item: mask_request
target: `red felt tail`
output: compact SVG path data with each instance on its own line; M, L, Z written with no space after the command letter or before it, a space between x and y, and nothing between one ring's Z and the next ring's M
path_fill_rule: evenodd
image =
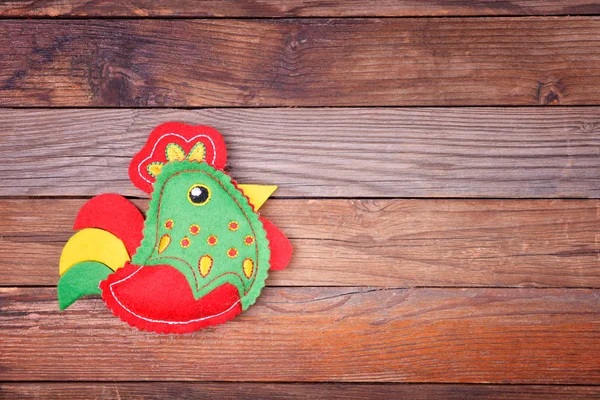
M102 194L91 199L81 208L76 218L74 225L75 230L87 228L97 228L110 232L123 241L123 242L131 258L139 246L143 235L144 216L130 201L118 194Z
M290 263L293 250L290 242L283 232L280 231L278 227L268 220L262 217L260 217L267 235L271 252L270 265L270 270L284 270Z

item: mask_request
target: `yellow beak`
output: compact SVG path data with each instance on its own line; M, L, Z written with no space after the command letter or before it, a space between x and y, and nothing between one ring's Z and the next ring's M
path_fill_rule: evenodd
M244 195L248 197L255 210L257 211L275 191L278 187L274 185L265 185L243 184L237 184L238 188L241 189Z

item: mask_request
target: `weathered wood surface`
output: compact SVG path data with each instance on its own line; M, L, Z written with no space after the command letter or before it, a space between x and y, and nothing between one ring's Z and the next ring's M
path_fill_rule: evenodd
M347 288L266 288L257 303L233 321L192 334L170 336L139 332L123 323L108 311L100 299L90 299L76 303L65 312L58 311L55 288L0 288L0 369L4 380L114 380L305 381L351 381L472 383L600 384L600 291L579 289L377 289Z
M150 131L161 123L172 120L213 126L223 133L229 149L230 172L239 182L278 184L277 197L482 197L518 198L523 197L600 197L600 107L576 108L502 108L292 109L131 110L0 110L0 159L4 160L0 185L0 196L94 195L103 192L115 192L131 196L146 195L130 183L127 172L130 159L144 144Z
M347 0L343 1L327 0L268 0L259 2L248 0L237 1L219 0L204 1L188 0L172 0L156 2L141 0L125 0L117 2L109 2L98 0L10 0L0 3L0 17L20 17L24 16L45 17L70 16L87 17L240 17L345 17L396 16L493 16L512 15L516 16L537 15L587 15L600 14L600 6L588 0L520 0L508 1L486 0L458 0L442 2L434 0Z
M596 399L600 397L600 388L593 386L510 385L422 384L312 383L241 383L159 382L137 383L133 382L91 383L56 383L52 382L34 383L6 383L0 383L0 398L25 400L56 399L84 400L95 399L151 399L164 400L201 398L205 399L216 398L226 400L248 400L265 399L282 400L305 399L309 398L341 400L356 399L372 400L376 399L447 400L483 399L524 400L544 400L555 398L575 400Z
M0 20L0 106L295 106L368 106L537 105L541 104L600 105L600 17L557 17L553 18L351 19L230 20Z
M25 0L0 3L0 159L0 345L0 398L178 398L203 396L221 398L332 398L491 399L600 398L600 209L600 157L600 107L542 108L465 108L461 106L579 105L600 106L600 17L513 18L334 18L365 16L402 17L600 14L600 6L583 0L491 1L390 1L270 0L255 2L168 0L164 2L76 0ZM92 195L110 191L141 198L127 177L127 165L154 126L169 120L216 126L225 136L230 152L229 171L242 183L277 183L282 189L261 211L287 233L297 250L288 270L273 273L258 303L232 322L188 335L166 336L135 331L112 315L98 298L79 301L65 312L58 311L55 288L59 255L79 206ZM8 20L12 17L74 16L85 20ZM99 107L95 109L10 109L6 107ZM172 107L224 107L200 110L158 109ZM265 107L309 106L303 110ZM394 106L444 106L433 108L398 108ZM213 17L218 19L179 19L175 17ZM133 200L143 210L147 199Z
M489 200L270 200L261 210L262 214L273 221L290 237L295 248L292 264L285 270L271 273L267 284L275 286L359 286L402 287L427 286L515 286L600 287L600 200L517 200L511 201ZM56 285L58 277L58 260L63 246L74 232L71 228L77 212L86 200L49 199L25 200L0 200L0 285ZM147 206L145 199L134 202L144 211Z

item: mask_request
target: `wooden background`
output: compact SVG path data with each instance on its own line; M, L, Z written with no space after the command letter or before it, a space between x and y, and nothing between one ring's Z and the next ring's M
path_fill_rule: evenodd
M235 398L580 399L600 397L600 19L600 2L585 0L453 0L290 0L192 1L13 0L0 2L0 397L8 399L39 398ZM136 331L113 316L99 299L79 301L65 312L57 311L58 258L79 207L93 195L109 191L124 194L145 210L148 200L127 179L127 164L155 125L172 120L213 126L223 133L230 150L229 172L241 182L278 184L281 188L261 212L284 230L295 245L295 256L288 270L272 273L258 303L232 322L189 335L167 336Z

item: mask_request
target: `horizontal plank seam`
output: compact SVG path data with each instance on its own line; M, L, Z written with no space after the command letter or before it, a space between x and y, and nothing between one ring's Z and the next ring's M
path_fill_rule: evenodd
M599 290L600 286L539 286L497 285L493 286L461 285L452 286L432 285L406 286L377 286L369 285L365 286L353 285L341 285L337 286L333 285L318 286L314 285L297 286L287 285L269 285L267 281L267 288L305 289L330 289L357 288L368 289L366 290L359 290L355 292L348 292L332 297L337 297L344 295L362 294L379 291L407 290L416 289L437 290L460 289L495 289L518 290L554 290L558 289L579 290ZM49 289L58 287L55 285L17 285L11 284L5 285L0 282L0 289L36 289L45 288ZM329 299L326 297L319 300Z
M175 111L179 110L192 111L216 109L239 110L287 109L365 109L444 109L497 108L515 109L528 108L537 109L548 108L557 109L592 108L599 107L600 103L596 104L562 104L558 105L546 104L497 104L491 105L487 104L479 105L391 105L384 104L378 105L352 105L338 106L334 105L294 106L223 106L218 105L201 107L197 106L138 106L134 107L126 106L121 107L115 106L5 106L0 106L0 110L87 110L170 110Z
M340 16L336 15L322 16L301 16L297 17L283 16L261 16L257 17L249 16L175 16L138 16L134 15L120 16L103 16L97 15L89 16L67 15L56 16L40 15L24 15L20 16L8 15L0 15L0 20L52 20L56 21L65 20L288 20L292 21L299 20L317 20L340 19L452 19L493 19L508 18L531 19L535 18L540 19L548 19L556 17L598 17L600 14L572 13L553 13L542 15L507 14L497 15L402 15L358 15L350 16L346 15Z
M575 196L563 197L484 197L480 196L474 197L469 196L461 197L420 197L410 196L402 197L370 196L342 197L310 196L279 196L273 195L268 200L288 201L303 200L321 200L330 201L357 200L409 200L432 201L450 200L463 201L529 201L533 200L546 201L552 200L571 201L598 201L597 197L573 197ZM88 200L96 196L66 195L50 196L0 195L0 201L5 200ZM134 196L122 196L130 200L150 200L150 197Z
M452 386L511 386L516 387L525 386L538 387L542 386L547 387L600 387L600 384L596 384L592 383L588 384L555 384L533 383L520 383L516 384L506 383L486 383L474 382L460 383L450 382L446 383L442 382L389 382L367 381L348 382L344 381L243 381L193 380L102 380L95 381L85 380L72 380L68 381L52 380L0 380L0 384L17 384L21 383L26 384L68 383L75 384L127 384L132 383L136 384L169 383L194 384L192 383L233 385L240 384L249 384L260 385L265 384L288 385L293 385L300 384L309 386L312 385L329 385L333 386L346 385L350 386L375 385L382 386L397 385L416 386L421 385Z
M100 380L93 381L85 380L72 380L68 381L54 380L0 380L0 384L41 384L60 383L83 384L95 384L99 385L108 384L128 384L135 383L139 384L166 383L172 383L191 384L196 383L209 385L214 384L234 385L239 384L250 384L261 385L265 384L288 385L293 385L300 384L309 386L312 385L336 385L334 386L346 385L350 386L355 385L373 385L386 386L395 385L417 386L421 385L452 386L489 386L500 387L504 386L521 387L521 386L536 387L600 387L600 384L589 383L581 384L576 383L572 384L525 383L492 383L468 382L464 383L448 382L433 382L425 381L403 382L354 381L353 382L339 381L271 381L267 380L261 381L243 381L193 380Z

